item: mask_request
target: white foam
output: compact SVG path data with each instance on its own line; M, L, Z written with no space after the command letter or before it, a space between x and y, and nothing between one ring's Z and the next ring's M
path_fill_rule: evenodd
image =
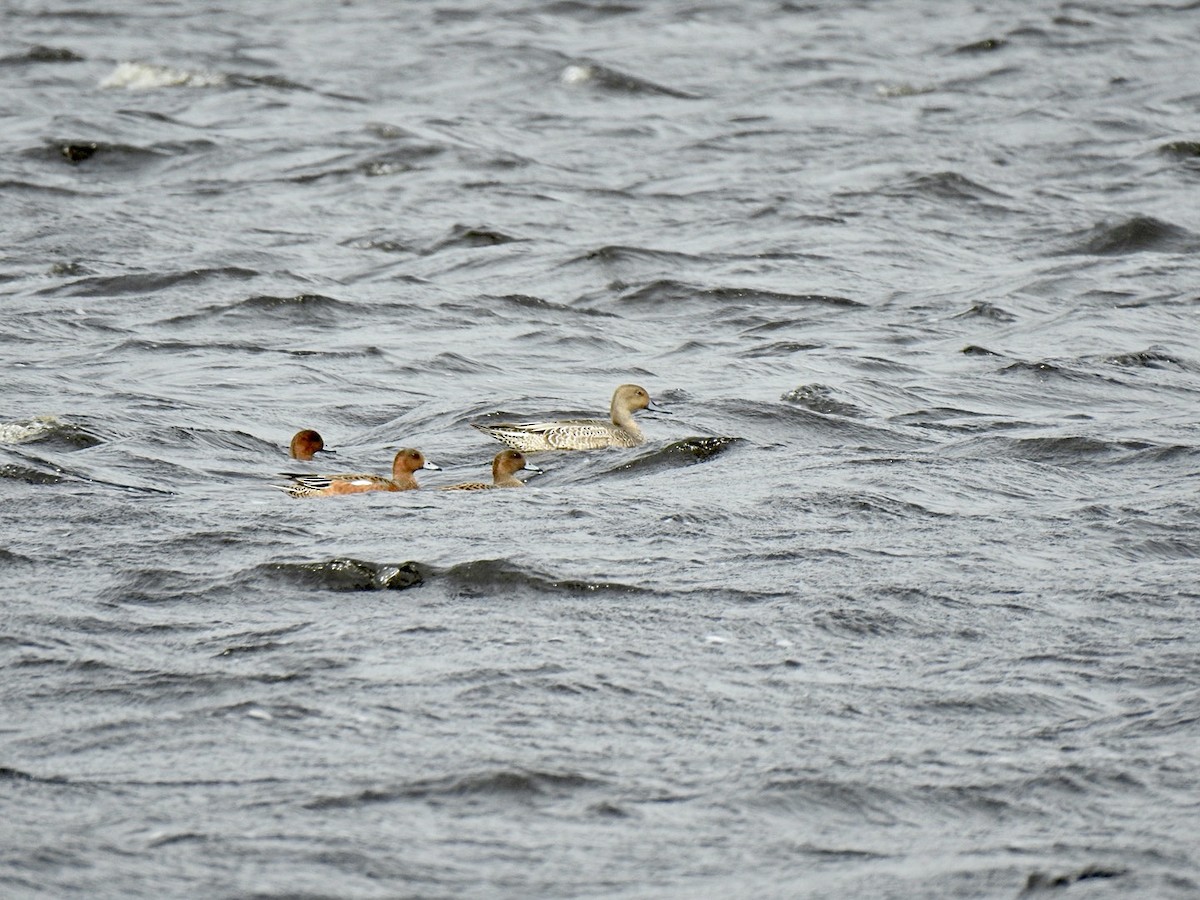
M222 73L204 72L193 72L152 64L132 62L122 62L100 84L101 88L123 88L129 90L144 90L178 86L193 87L207 87L222 86L228 83L228 77Z
M63 424L60 420L52 416L42 416L35 419L7 422L0 422L0 443L7 444L18 444L28 442L39 438Z

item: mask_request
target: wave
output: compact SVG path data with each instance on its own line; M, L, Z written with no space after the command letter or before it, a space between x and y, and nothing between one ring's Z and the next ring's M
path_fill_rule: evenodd
M281 578L301 587L337 591L402 590L420 585L425 580L421 569L416 562L390 563L377 563L349 558L336 558L328 561L289 563L269 563L251 569L251 575L271 580Z
M720 303L759 304L769 304L779 306L826 306L844 309L863 307L862 303L845 297L817 294L795 294L762 289L725 287L703 288L683 282L664 279L625 291L618 299L622 304L675 305L697 301L715 301Z
M98 84L101 89L148 90L169 87L211 88L228 86L230 80L227 74L216 72L183 70L161 65L137 62L121 62Z
M253 295L230 303L210 305L194 312L174 316L160 320L154 324L163 325L187 324L195 322L218 321L228 318L244 318L268 321L282 320L290 323L326 324L363 313L361 306L321 294L303 293L289 296L271 295ZM247 270L234 270L241 276L248 277Z
M1200 160L1200 141L1186 140L1167 142L1158 148L1160 153L1164 155L1187 161Z
M31 64L44 64L71 63L84 61L85 58L69 48L53 47L42 45L32 45L25 52L13 54L0 58L0 66L15 66Z
M956 201L987 202L1005 198L1005 195L956 172L945 171L914 176L894 187L880 189L879 193L889 196L914 197L929 197L944 200Z
M202 285L214 281L243 281L259 276L259 272L234 266L224 266L172 272L140 272L109 276L88 276L60 285L40 290L39 294L52 295L108 297L129 295L134 296L151 295L168 288L180 285Z
M104 439L88 427L53 416L41 416L31 419L0 422L0 444L31 444L46 445L68 450L84 449L103 443Z
M483 226L470 226L456 223L445 236L437 240L423 251L426 254L434 254L446 249L491 247L521 241L523 239Z
M22 482L33 485L43 485L62 484L69 480L65 474L61 474L61 470L51 471L11 463L0 465L0 479L7 479Z
M580 60L569 64L560 73L560 83L570 87L590 87L608 93L638 96L655 95L672 97L682 99L699 99L699 95L662 85L637 76L631 75L592 61Z
M414 800L418 801L489 798L505 801L531 801L548 797L566 797L584 789L594 789L604 786L605 782L576 773L515 769L498 769L482 772L411 781L386 789L371 788L345 795L314 800L306 804L306 808L317 810L356 808L371 804Z
M697 436L675 441L606 470L605 475L612 475L618 473L633 473L641 475L694 465L709 461L724 453L744 439L730 436L706 437Z
M1097 256L1110 256L1146 252L1193 252L1200 248L1200 237L1184 228L1149 216L1137 216L1115 224L1100 223L1076 239L1072 246L1058 252L1058 254L1081 254Z

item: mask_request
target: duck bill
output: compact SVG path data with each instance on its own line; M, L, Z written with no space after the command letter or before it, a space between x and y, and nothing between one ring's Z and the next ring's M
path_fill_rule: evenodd
M427 460L423 464L422 468L428 470L441 471L441 467L437 465L432 462Z

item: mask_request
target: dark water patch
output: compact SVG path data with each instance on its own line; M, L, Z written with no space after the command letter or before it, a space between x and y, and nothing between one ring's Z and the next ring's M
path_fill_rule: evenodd
M737 357L746 359L785 357L800 352L805 352L820 349L825 345L818 343L805 343L793 341L779 341L738 352Z
M1062 890L1076 884L1089 881L1114 879L1129 874L1129 870L1111 866L1093 865L1078 870L1062 873L1033 872L1029 875L1019 897L1025 897Z
M566 265L572 265L580 263L596 263L617 268L647 263L668 266L676 266L682 263L694 263L701 259L695 255L672 251L658 250L640 247L617 245L606 245L586 252L569 260Z
M402 590L421 585L424 580L421 569L416 562L392 563L377 563L349 558L337 558L326 561L299 563L269 563L252 570L255 575L270 579L281 578L301 588L343 592L377 590Z
M286 451L286 443L276 444L245 432L226 428L216 429L170 425L162 425L143 435L142 440L151 447L159 447L174 451L187 450L198 448L204 451L193 456L210 457L215 455L208 451L217 450L223 453L246 451L257 453L278 453ZM201 533L193 533L193 538L206 536Z
M871 637L894 636L913 630L914 626L910 620L885 610L848 607L815 612L810 617L811 624L816 628L831 634L854 637Z
M26 564L31 564L33 560L23 555L2 547L0 547L0 563L7 565ZM8 644L8 641L3 642Z
M591 595L640 596L652 593L648 588L614 582L561 578L527 569L509 560L500 558L468 561L442 570L422 566L425 575L440 578L453 589L467 596L500 597L510 596L515 592L525 592L537 597L561 595Z
M427 247L423 252L427 254L433 254L448 249L470 249L496 246L524 240L484 226L470 226L462 224L455 224L446 235Z
M586 22L593 22L634 13L641 11L642 7L614 2L581 2L581 0L557 0L540 8L541 12L554 16L560 16Z
M1004 438L989 439L1007 445L1012 456L1036 461L1069 465L1084 462L1093 462L1102 459L1125 458L1132 454L1156 446L1147 442L1129 441L1112 441L1086 436L1056 436L1054 437Z
M1100 381L1114 384L1119 383L1114 379L1094 373L1086 373L1074 370L1058 363L1053 363L1046 361L1035 361L1019 360L1001 368L1000 374L1017 376L1022 375L1033 375L1039 380L1052 380L1059 379L1076 382L1085 381Z
M985 302L981 302L960 313L956 314L953 318L981 318L997 322L1008 323L1016 320L1016 316L993 304Z
M84 57L68 48L53 47L42 45L32 45L23 53L18 53L0 58L0 66L15 66L19 65L48 63L52 64L77 62L84 61Z
M759 289L721 287L715 288L702 288L689 284L672 280L659 280L625 292L618 299L623 304L634 304L658 307L688 304L696 301L726 304L772 305L777 306L825 306L843 309L863 307L861 303L847 298L818 294L795 294Z
M997 38L986 38L956 48L952 51L954 54L967 55L971 55L995 52L1007 46L1007 41Z
M1193 534L1190 529L1187 533L1178 537L1158 537L1139 540L1132 540L1127 537L1121 540L1111 551L1118 557L1133 562L1153 560L1162 561L1175 561L1194 560L1200 558L1200 538Z
M873 851L851 848L824 847L809 843L797 844L790 848L793 852L822 861L837 862L881 861L893 858L891 855Z
M226 318L241 318L303 324L328 324L362 312L361 306L324 295L307 293L289 296L255 295L226 304L214 304L191 313L174 316L160 320L155 324L166 325L188 324L198 322L219 321ZM248 278L258 274L239 269L240 277Z
M606 471L603 475L612 475L618 473L634 473L641 475L694 465L712 460L743 440L741 437L692 437L670 443L666 446L638 456Z
M783 402L792 403L822 415L835 415L853 418L864 418L867 412L850 402L838 399L833 388L819 383L799 386L785 393L780 398Z
M16 783L62 785L70 783L67 779L57 776L41 776L5 766L0 766L0 783Z
M815 493L811 498L814 503L838 516L854 516L876 521L882 518L893 519L899 522L909 522L919 519L943 519L952 518L952 514L935 511L915 502L896 499L885 495L865 492L831 494L827 493ZM878 460L868 460L861 464L876 465Z
M889 195L927 197L953 201L980 201L993 200L1005 196L956 172L947 171L916 176L892 188L885 189L881 192Z
M1076 239L1071 247L1058 252L1062 254L1081 254L1101 256L1123 255L1144 252L1183 252L1194 251L1200 248L1200 238L1184 228L1147 216L1138 216L1116 224L1100 223Z
M266 641L256 644L244 644L227 646L214 656L216 657L229 657L240 656L285 649L288 645L275 641Z
M466 357L454 352L444 352L413 365L402 366L397 369L397 373L420 375L427 375L431 373L458 374L475 374L490 373L502 371L501 367Z
M114 605L154 605L163 603L200 602L212 599L215 594L225 589L224 580L209 573L196 573L164 568L145 568L136 570L120 572L121 582L103 589L97 596L102 603Z
M699 99L699 95L666 86L632 75L618 71L602 64L585 60L578 60L568 65L561 71L560 80L564 85L572 87L588 87L607 93L634 96L658 95L684 99Z
M589 308L584 308L557 303L535 296L523 294L507 294L505 295L483 295L480 299L486 305L494 303L506 306L523 311L534 310L604 318L615 318L616 314L608 311ZM478 309L477 305L472 305L470 309Z
M196 843L200 844L219 843L224 839L209 834L194 832L178 832L149 840L145 846L149 849L155 849L183 844Z
M109 351L135 351L168 354L207 354L214 351L231 353L241 355L277 354L294 355L310 355L302 351L284 350L262 346L256 343L225 341L216 341L212 342L171 340L157 341L145 339L132 339L121 342ZM208 385L213 389L219 385Z
M260 272L234 267L216 267L172 272L141 272L110 276L92 276L37 291L44 295L91 296L100 297L134 295L153 295L179 285L199 286L211 281L231 280L235 281L246 280L258 276Z
M1192 161L1200 161L1200 141L1181 140L1171 142L1161 145L1158 149L1161 154L1183 160Z
M610 357L631 356L638 352L634 346L613 339L584 334L567 334L558 329L540 328L518 337L522 343L529 346L531 354L537 352L532 348L541 347L549 347L562 354L564 358Z
M897 795L881 786L852 781L838 781L817 776L774 778L767 781L755 800L755 804L813 814L823 813L834 818L863 818L876 824L899 825L903 821L899 811L905 805Z
M978 345L968 345L961 350L964 355L973 356L1002 357L1001 354Z
M950 407L940 407L913 411L889 417L887 421L895 425L953 432L964 432L971 433L983 430L994 430L994 422L992 418L982 413Z
M241 73L230 73L225 77L228 84L241 88L255 88L264 87L283 92L319 93L325 96L361 103L363 98L352 95L329 93L318 91L312 87L296 80L276 75L248 75Z
M911 448L928 446L928 442L910 432L901 432L891 428L876 427L854 417L827 414L787 403L772 403L738 400L720 400L709 403L711 410L723 416L726 423L746 423L737 430L748 432L756 425L765 426L768 430L763 436L772 440L820 442L842 447L854 445L864 448Z
M579 791L603 787L603 782L579 774L513 769L503 769L473 774L415 781L389 789L368 789L345 796L318 799L305 804L306 808L316 810L357 809L371 804L410 801L422 801L433 805L487 800L528 803L547 798L555 799L568 797Z
M54 160L81 167L81 171L89 171L101 165L106 171L135 171L151 163L175 157L191 155L197 152L211 149L215 146L214 142L203 140L165 143L146 147L120 143L74 139L59 139L48 142L41 150L26 151Z

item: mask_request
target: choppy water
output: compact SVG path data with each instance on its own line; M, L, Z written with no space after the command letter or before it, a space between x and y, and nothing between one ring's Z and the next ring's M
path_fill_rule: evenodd
M1200 893L1200 415L1200 99L1196 3L675 2L155 4L9 4L0 39L0 364L0 558L5 600L0 637L0 889L6 897L1193 897ZM293 430L316 427L338 452L335 470L386 471L396 447L417 446L446 471L422 474L426 487L483 476L497 447L467 425L484 417L603 413L613 387L640 382L671 415L640 415L649 441L637 450L542 458L527 489L464 496L430 491L297 502L269 488Z

